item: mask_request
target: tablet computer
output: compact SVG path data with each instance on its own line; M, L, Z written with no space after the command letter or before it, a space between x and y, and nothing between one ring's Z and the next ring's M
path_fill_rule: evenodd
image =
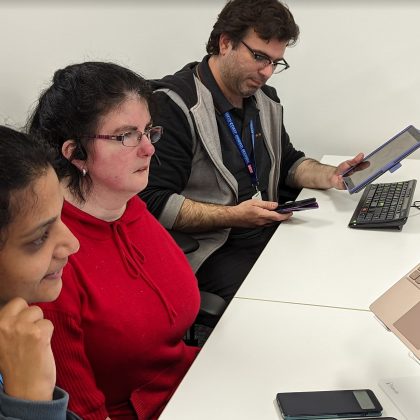
M399 162L420 147L420 132L414 126L410 125L378 148L365 157L363 161L358 165L352 168L343 174L343 180L347 189L351 194L360 191L366 186L388 170L392 172L402 165Z

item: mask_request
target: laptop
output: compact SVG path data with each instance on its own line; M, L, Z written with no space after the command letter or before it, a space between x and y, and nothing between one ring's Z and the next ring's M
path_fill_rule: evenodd
M370 305L370 309L380 321L402 341L411 351L416 358L420 361L420 264L418 264L402 278L382 295Z

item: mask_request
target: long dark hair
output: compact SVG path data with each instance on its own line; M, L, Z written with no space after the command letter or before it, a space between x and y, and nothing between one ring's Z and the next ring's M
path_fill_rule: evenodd
M13 199L14 194L31 186L33 183L47 172L48 168L52 167L54 160L54 154L51 148L41 139L37 139L4 126L0 126L0 249L4 245L7 235L7 228L20 213L25 204L19 200Z
M151 91L148 82L142 77L130 70L113 63L97 62L87 62L79 64L71 65L56 71L53 77L52 85L43 92L28 123L28 131L46 139L56 150L58 154L56 167L59 177L66 177L70 191L81 201L85 201L85 196L89 191L91 184L89 176L83 177L79 170L71 163L72 159L86 160L89 150L86 135L95 133L100 118L117 107L132 94L138 95L150 106ZM74 140L76 144L73 154L68 161L62 154L61 150L63 143L70 139Z
M271 39L287 42L289 46L295 44L299 35L299 28L287 6L277 0L230 0L221 11L210 35L207 45L207 53L214 55L219 54L219 41L221 33L226 33L232 41L234 48L242 40L249 29L253 28L259 37L267 41Z

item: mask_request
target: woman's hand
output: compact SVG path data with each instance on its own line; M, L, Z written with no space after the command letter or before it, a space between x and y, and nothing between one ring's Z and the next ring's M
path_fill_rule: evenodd
M0 372L3 376L4 388L5 393L14 397L27 400L40 401L51 401L56 379L56 371L54 359L51 347L51 339L53 331L53 324L48 320L44 319L42 310L36 306L29 306L23 298L15 298L6 304L0 311Z

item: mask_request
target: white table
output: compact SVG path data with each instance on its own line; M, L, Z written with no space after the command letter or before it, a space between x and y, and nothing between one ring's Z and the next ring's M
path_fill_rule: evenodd
M420 367L408 355L408 351L398 339L379 325L370 312L242 299L235 298L224 315L161 416L160 420L271 420L280 420L281 416L274 401L277 392L316 390L372 388L384 408L383 414L403 420L402 415L378 385L379 379L420 375Z
M363 192L351 195L345 191L332 190L324 191L304 189L299 198L316 197L320 205L319 209L294 214L293 218L279 227L236 295L241 298L268 300L367 310L370 304L383 292L411 269L420 259L419 245L420 231L420 210L411 209L410 216L402 231L380 231L349 229L347 225ZM420 173L420 161L407 159L402 162L402 167L393 174L386 173L375 182L394 182L417 178ZM335 164L342 162L349 157L325 156L322 162ZM420 183L416 189L414 198L420 199Z
M362 193L351 195L343 191L320 191L302 190L301 199L316 195L321 209L294 214L292 220L280 226L235 297L161 416L163 420L213 419L228 420L280 420L281 416L275 402L275 393L293 391L371 388L376 394L384 408L383 414L402 420L403 416L377 384L380 379L420 376L420 366L408 357L408 351L396 337L384 329L368 310L369 305L383 292L419 262L418 242L420 235L420 212L413 208L409 219L402 232L350 230L347 225ZM416 178L420 172L420 161L404 160L402 168L393 174L385 174L376 182L392 182ZM333 164L341 163L346 157L325 156L323 162ZM420 184L414 197L420 198Z

